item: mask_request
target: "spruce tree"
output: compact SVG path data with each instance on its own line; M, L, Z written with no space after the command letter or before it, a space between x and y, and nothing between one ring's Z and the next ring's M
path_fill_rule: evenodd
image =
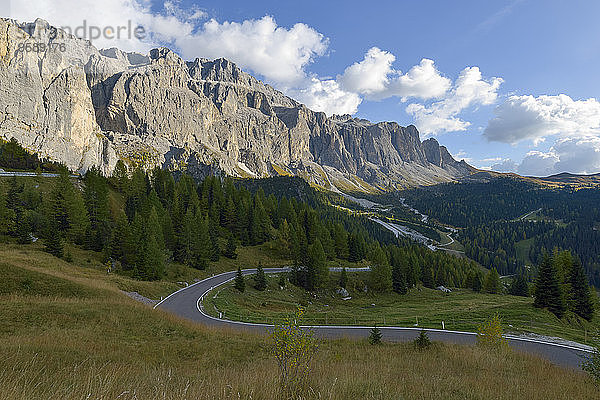
M499 275L495 267L487 274L483 287L484 291L491 294L496 294L500 293L502 288Z
M235 237L233 234L229 234L224 254L226 258L235 259L237 258L236 247Z
M279 279L278 283L281 288L285 288L286 284L286 273L280 273L279 278Z
M62 258L64 249L63 246L63 241L61 233L58 229L58 222L50 218L45 229L43 241L45 247L45 251L55 256L55 257Z
M529 289L528 285L527 280L523 274L518 274L511 284L509 288L509 294L517 296L528 297L529 295Z
M8 233L11 225L11 213L6 204L6 197L2 189L0 187L0 235Z
M305 288L310 291L324 287L327 282L328 274L329 272L326 263L326 256L320 242L317 238L314 243L308 247L305 283Z
M569 274L571 289L571 302L570 307L573 312L585 319L589 321L593 318L594 312L594 304L592 300L591 293L587 278L583 267L578 259L575 259L571 264L571 270Z
M344 266L341 272L339 283L339 286L345 289L346 289L347 284L348 280L346 268Z
M245 279L240 266L238 266L238 271L237 269L236 277L234 283L234 287L240 292L244 292L245 290Z
M480 273L475 273L473 277L473 279L471 289L475 292L479 292L481 291L483 286L482 277Z
M433 269L431 266L427 266L423 269L422 273L422 277L421 280L424 287L429 288L434 288L435 284L435 278Z
M374 291L383 293L388 292L392 289L393 284L392 271L386 256L383 250L378 244L369 256L371 263L371 267L369 273L369 288Z
M267 282L265 274L261 262L259 262L257 269L257 271L254 277L255 285L254 284L255 289L259 290L260 291L264 291L267 287Z
M538 269L538 277L536 282L534 306L541 308L546 308L553 313L559 318L561 318L567 308L561 283L559 278L559 274L553 261L548 254L545 254Z
M393 291L399 294L403 295L408 292L406 278L404 274L400 265L395 265L392 270Z
M372 345L377 345L381 343L382 335L381 330L376 326L375 326L370 330L369 339L369 343Z

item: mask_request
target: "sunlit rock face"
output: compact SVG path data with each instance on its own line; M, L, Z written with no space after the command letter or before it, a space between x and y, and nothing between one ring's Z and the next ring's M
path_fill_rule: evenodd
M157 165L172 169L185 169L194 174L218 173L243 177L262 177L283 174L295 174L328 189L357 190L389 189L448 181L470 174L473 169L465 163L456 161L433 138L422 143L414 126L402 127L392 122L373 123L348 116L327 117L324 113L315 112L248 74L226 59L185 61L167 48L154 49L147 55L123 52L117 49L98 50L87 41L64 34L53 40L56 30L42 19L28 25L0 18L0 137L7 139L14 137L25 147L45 157L65 163L69 168L82 172L95 165L106 174L111 174L118 159L122 159L129 165L149 168ZM23 45L46 44L44 51L25 51ZM51 43L60 43L60 48L51 49Z

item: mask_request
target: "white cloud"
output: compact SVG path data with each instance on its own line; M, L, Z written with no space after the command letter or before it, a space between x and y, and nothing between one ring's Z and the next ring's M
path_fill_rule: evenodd
M357 94L343 90L335 80L321 80L313 76L306 84L306 88L290 90L289 94L305 104L314 111L324 111L327 115L338 114L354 114L362 100Z
M363 60L346 68L343 74L338 76L337 80L345 90L358 93L371 99L378 100L391 97L400 97L404 99L411 97L419 98L425 100L433 98L439 98L445 94L451 85L451 81L447 78L443 77L435 67L434 62L428 59L422 59L419 65L413 66L405 75L400 71L393 69L392 65L396 58L393 54L373 46L365 55Z
M516 170L522 175L541 176L547 176L556 173L555 165L559 160L558 156L552 151L546 153L538 151L529 151Z
M510 159L501 159L497 162L489 167L490 170L501 172L516 172L518 167L518 166L515 162Z
M227 58L233 61L241 67L249 69L264 76L267 80L284 85L293 85L302 82L306 77L305 69L316 57L324 54L327 48L328 42L324 36L312 28L302 23L297 23L290 28L280 27L272 17L266 16L260 19L240 22L226 22L220 23L213 19L204 23L198 31L190 35L176 38L174 43L181 51L185 58L203 57L208 58Z
M395 60L395 56L389 52L383 51L376 47L372 47L365 55L363 60L353 64L345 69L344 73L336 78L345 90L366 95L370 95L384 91L389 83L389 76L393 71L392 64Z
M428 106L422 104L414 103L407 106L406 111L414 117L418 128L425 135L434 135L442 132L463 131L470 126L469 122L461 119L458 115L464 110L470 107L480 105L489 105L495 102L497 98L497 91L503 81L501 78L492 78L488 80L483 79L479 67L468 67L463 70L457 79L451 92L447 94L445 98Z
M488 140L514 144L526 140L532 140L535 145L543 141L546 137L556 135L560 137L573 137L592 134L600 134L600 102L593 98L576 101L564 94L556 96L547 95L536 97L530 95L520 96L511 96L502 104L495 108L496 117L489 121L484 133Z
M537 176L546 176L559 173L566 172L577 174L591 174L600 172L600 138L591 136L580 138L567 138L558 140L549 150L545 152L534 150L527 153L519 165L507 158L500 163L492 165L492 170L503 172L517 172L522 175Z
M198 24L207 14L198 7L182 8L179 1L166 1L159 12L151 11L149 0L105 0L101 2L93 0L80 0L75 8L71 0L33 0L29 2L12 2L11 17L21 21L32 21L40 17L59 27L66 26L73 30L83 24L96 27L143 26L149 36L143 41L127 35L118 39L97 38L91 41L98 48L117 47L123 50L144 52L161 45L173 46L186 60L198 57L213 58L225 57L245 68L261 75L271 82L288 85L301 82L306 78L305 68L317 57L323 55L327 49L328 41L323 35L305 24L298 23L289 28L279 26L271 16L240 22L218 22L214 19Z

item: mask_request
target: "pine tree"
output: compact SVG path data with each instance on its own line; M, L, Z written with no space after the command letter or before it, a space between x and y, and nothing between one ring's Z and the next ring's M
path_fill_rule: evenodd
M308 247L305 283L305 288L310 291L321 288L326 284L328 276L328 269L326 265L326 256L320 242L317 238L314 243Z
M11 214L11 210L9 210L6 204L6 197L2 189L0 187L0 235L8 233L10 229L12 221Z
M279 275L279 279L278 283L281 288L285 288L286 284L286 273L280 273Z
M388 292L392 289L393 282L392 277L392 271L386 256L384 252L378 244L369 256L369 258L372 263L369 275L369 288L374 291L383 293Z
M473 279L471 289L475 292L479 292L481 291L483 286L482 277L480 273L475 273Z
M229 234L224 254L226 258L235 259L237 258L236 247L235 237L233 234Z
M500 293L501 289L501 284L499 275L495 267L487 274L483 287L484 291L488 293L495 294Z
M257 271L254 277L255 285L254 284L255 289L259 290L260 291L264 291L267 287L267 282L265 274L261 262L259 262L257 269Z
M585 272L579 260L575 259L571 264L571 270L569 274L571 289L571 308L574 313L589 321L594 317L594 304L592 300L591 293Z
M242 273L241 269L242 268L238 266L238 271L237 269L236 277L234 283L234 287L240 292L244 292L245 290L245 279Z
M528 297L529 295L529 289L528 285L527 280L523 274L519 274L513 281L509 289L509 294L517 296Z
M348 280L346 268L344 266L343 268L340 276L339 285L339 286L345 289L346 289L347 284Z
M559 279L559 274L554 263L548 254L545 254L538 269L538 277L536 282L534 306L541 308L547 308L559 318L561 318L566 309L566 303L561 283Z
M424 287L429 288L434 288L435 284L435 280L433 268L430 266L428 266L423 269L422 274L422 278L421 280Z
M405 276L400 265L395 265L392 270L393 291L399 294L403 295L408 292L406 280Z
M208 261L213 255L214 250L208 225L209 223L208 218L203 217L200 212L197 212L193 230L191 256L187 264L197 269L205 269L208 265Z
M370 330L369 339L369 343L372 345L377 345L381 343L382 335L381 330L376 326L375 326Z
M62 235L58 229L58 223L55 219L50 219L47 224L44 234L44 238L43 239L46 251L56 257L61 258L64 250L63 245Z

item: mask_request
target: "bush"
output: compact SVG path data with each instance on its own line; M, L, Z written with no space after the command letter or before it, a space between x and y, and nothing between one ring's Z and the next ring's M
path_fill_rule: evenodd
M600 332L598 332L595 337L593 342L594 350L592 354L586 358L586 360L582 364L582 369L587 372L597 385L600 385Z
M298 393L302 390L304 383L310 372L312 360L317 349L317 345L313 330L303 329L299 326L303 315L303 309L299 308L295 314L286 318L283 324L274 326L271 336L274 345L273 352L279 368L279 381L280 389L285 396L295 398Z
M370 345L376 345L381 343L382 335L381 330L376 326L370 330L369 341Z
M420 332L419 336L415 339L413 343L416 349L421 350L427 349L427 348L431 346L431 342L425 330L423 328Z
M506 340L503 336L503 332L499 315L497 313L492 317L490 318L478 327L477 339L477 343L482 346L487 347L499 349L500 348L507 348L508 344Z

